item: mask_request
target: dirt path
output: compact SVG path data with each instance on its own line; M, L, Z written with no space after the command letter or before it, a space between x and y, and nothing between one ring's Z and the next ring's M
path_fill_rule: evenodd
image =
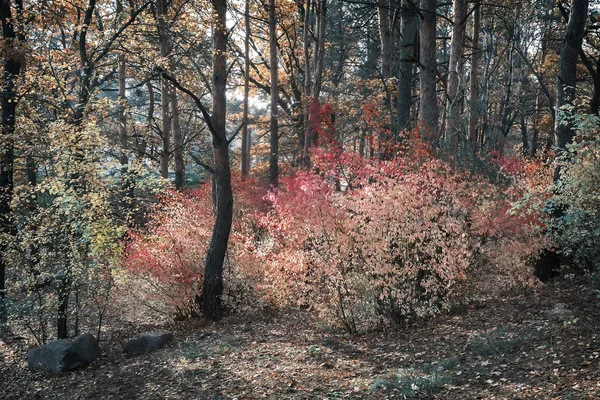
M370 398L509 399L584 399L600 399L600 305L595 292L567 281L545 286L536 294L480 303L458 313L419 325L366 335L352 335L324 332L306 313L293 312L269 318L232 317L219 324L177 331L173 345L155 353L133 358L124 358L119 350L122 339L134 333L125 328L112 332L103 345L104 357L86 369L58 377L29 373L25 364L26 349L22 341L3 338L0 342L0 399L241 399L264 398L271 399Z

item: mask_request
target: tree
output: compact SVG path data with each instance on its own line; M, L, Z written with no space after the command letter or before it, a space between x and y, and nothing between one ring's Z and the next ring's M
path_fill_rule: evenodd
M464 131L461 121L459 103L460 105L460 91L459 84L461 69L461 65L463 61L463 45L465 34L467 11L467 0L453 0L453 20L450 56L448 71L447 102L447 112L448 120L446 126L445 141L449 146L452 154L458 156L459 141L459 137Z
M421 10L420 39L420 108L419 117L421 128L429 132L432 136L432 140L437 144L437 137L436 139L438 120L438 111L436 91L437 75L436 46L436 0L421 0L420 5Z
M14 16L10 0L0 0L0 21L2 28L2 39L4 46L2 58L3 74L0 81L2 89L0 104L2 111L0 130L0 236L11 235L15 232L12 222L10 205L12 201L14 187L13 180L15 155L14 150L15 119L18 100L16 88L16 81L21 69L22 49L19 48L23 38L21 34L17 34L17 28L16 23L23 8L22 0L16 2L17 7ZM4 317L3 301L5 297L6 283L6 264L7 241L5 237L0 237L0 303L0 323Z
M229 158L229 142L226 132L226 92L227 70L227 35L226 24L227 4L226 0L212 0L213 10L213 55L212 92L213 114L211 119L212 123L212 137L214 173L216 196L216 219L206 259L204 279L203 302L203 310L206 317L216 321L223 317L221 298L223 287L223 266L231 229L233 214L233 199Z
M250 0L245 0L244 17L245 28L244 45L244 91L243 106L242 129L241 169L242 177L246 178L249 175L250 159L249 149L250 139L248 127L249 90L250 68L250 37L251 33L250 22Z
M278 164L279 160L279 140L278 117L278 101L279 93L277 51L277 34L276 30L277 26L275 0L269 0L268 8L269 22L270 79L271 94L270 107L270 171L269 180L272 187L277 188L278 184L279 168Z
M565 32L560 53L560 57L558 66L557 83L556 108L560 111L564 106L573 105L575 98L575 91L577 72L577 64L585 31L585 27L589 0L573 0L571 5L568 23ZM560 153L565 150L567 145L572 143L575 133L572 125L566 121L556 117L555 126L555 144ZM555 180L559 179L559 169L558 167L555 176Z

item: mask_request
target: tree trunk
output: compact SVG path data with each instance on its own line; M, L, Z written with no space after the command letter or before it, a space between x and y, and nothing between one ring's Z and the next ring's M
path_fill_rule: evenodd
M436 91L437 75L436 46L436 0L421 0L420 5L421 10L420 37L420 118L421 129L425 130L425 134L430 134L434 144L438 143L437 135L438 111Z
M316 15L316 27L317 31L316 34L315 49L313 57L314 67L314 79L313 92L312 96L318 104L321 91L324 59L326 26L326 0L318 0Z
M561 49L557 77L557 92L556 105L558 111L561 107L574 104L578 57L584 37L589 0L572 0L570 14ZM541 255L536 267L536 275L543 281L556 275L561 261L557 252L544 251ZM555 143L559 156L574 139L575 132L572 125L561 120L558 114L555 120ZM557 206L552 213L551 218L560 219L565 211ZM554 182L560 181L560 160L554 171Z
M394 59L394 39L392 22L393 24L393 12L390 0L377 0L377 6L379 26L379 32L381 44L381 59L382 57L381 74L384 80L393 77Z
M312 0L305 0L303 28L304 50L304 68L304 121L305 139L303 151L303 165L309 165L309 151L313 144L313 136L312 129L310 125L310 112L312 88L312 78L310 52L310 12L312 5Z
M212 0L213 8L213 53L212 90L213 114L211 119L214 131L212 133L215 187L216 191L216 218L208 251L205 266L203 296L203 309L205 317L214 321L220 320L223 316L221 301L223 286L223 265L227 248L232 223L233 211L233 200L229 159L229 145L226 133L226 93L227 65L226 61L227 41L226 23L227 5L226 0Z
M557 92L556 107L558 111L564 106L573 104L575 93L576 80L578 56L580 51L585 31L585 27L589 0L573 0L571 6L569 18L561 49L558 67L557 82ZM566 145L572 142L575 134L572 125L556 117L555 128L555 144L559 153L566 149ZM560 177L555 173L555 181Z
M180 123L180 115L178 103L178 96L177 91L173 88L170 92L170 102L172 122L172 129L174 144L173 142L174 147L173 154L174 152L175 175L175 185L176 189L180 190L183 188L185 177L185 168L183 154L183 140Z
M0 150L0 233L14 235L15 231L11 218L11 211L10 206L13 196L14 150L15 116L17 104L17 94L15 88L15 82L21 70L21 63L17 56L17 37L14 23L16 19L11 8L10 0L0 0L0 18L2 29L2 38L6 46L2 57L2 61L4 65L3 78L0 82L1 91L0 104L2 109L0 131L0 142L2 146ZM6 294L6 253L7 249L5 240L0 242L0 323L6 318L3 300ZM18 0L17 5L17 14L23 10L22 0Z
M473 151L477 151L477 126L479 114L479 106L478 95L479 97L478 80L479 52L479 38L481 27L480 17L481 13L479 0L477 0L475 6L474 12L472 48L470 79L470 91L468 133L469 141Z
M162 128L162 149L160 165L160 173L163 178L168 178L171 134L171 123L169 113L170 88L167 80L161 77L161 106ZM158 28L159 37L160 57L164 58L168 57L170 50L170 45L167 20L168 18L168 9L167 0L157 0L157 6Z
M248 177L250 164L249 143L248 118L249 96L250 59L249 47L251 30L250 29L250 15L249 6L250 0L245 0L245 28L244 51L244 89L242 129L241 169L242 178L244 179Z
M119 55L118 60L119 90L119 134L121 151L120 160L122 171L126 172L128 161L127 149L128 145L128 138L126 124L126 105L127 101L126 94L126 70L125 55Z
M413 70L413 64L407 60L409 56L404 48L403 43L404 38L408 33L408 28L414 24L416 19L416 14L413 3L408 0L402 0L400 13L401 31L403 40L399 41L400 45L400 53L398 73L398 89L396 115L396 124L397 134L405 130L411 130L410 122L411 106L411 89ZM396 141L400 140L400 136L396 136Z
M277 43L276 26L276 11L275 0L269 0L269 39L270 61L270 85L271 89L270 108L270 170L269 181L271 186L275 189L278 185L278 177L279 173L278 162L279 145L278 112L278 98L279 94L278 79Z
M461 65L463 58L463 43L465 35L467 8L467 0L453 0L453 24L448 74L447 101L447 120L445 136L446 143L449 144L451 154L458 156L458 152L461 133L463 129L461 121L460 109L459 86Z
M395 49L394 18L395 14L390 0L378 0L377 4L379 28L379 32L381 47L381 75L386 93L386 108L388 109L390 118L390 124L389 128L393 135L396 134L394 110L395 102L391 93L396 90L397 83L393 81L394 75L395 59L394 55ZM391 138L385 130L380 130L378 137L379 146L378 153L378 158L382 160L390 157L392 146Z

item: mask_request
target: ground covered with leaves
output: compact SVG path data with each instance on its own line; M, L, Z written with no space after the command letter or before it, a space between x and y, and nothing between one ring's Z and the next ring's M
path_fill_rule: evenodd
M157 327L139 326L123 323L112 327L102 340L103 358L84 369L60 376L28 372L26 362L27 341L4 330L0 343L0 398L15 399L240 399L263 398L275 399L394 398L485 399L567 399L600 398L600 302L595 291L573 282L564 280L543 286L535 293L507 297L502 300L479 301L449 315L384 331L353 335L332 331L322 326L305 311L290 311L272 315L232 316L217 324L190 323L174 328L175 339L170 346L151 354L128 358L123 356L121 349L123 339Z

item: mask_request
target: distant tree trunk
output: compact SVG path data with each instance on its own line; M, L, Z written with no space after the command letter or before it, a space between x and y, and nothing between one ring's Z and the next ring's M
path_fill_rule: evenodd
M270 118L270 173L269 180L270 184L273 188L277 188L279 171L278 164L279 143L278 122L278 98L279 94L278 79L277 43L276 26L276 11L275 0L269 0L269 38L270 60L270 85L271 89Z
M175 185L176 189L181 190L183 187L185 179L185 167L183 155L183 140L180 122L180 112L178 104L178 95L176 90L173 87L170 91L170 102L172 123L173 141L174 148L173 153L174 153L175 175Z
M148 105L147 126L147 130L150 134L152 132L154 123L155 99L154 94L154 88L150 79L146 84L146 86L148 93ZM141 138L136 141L137 148L139 156L145 156L146 152L146 142L144 137L142 134Z
M167 79L161 79L161 106L162 128L162 149L160 167L160 173L163 178L168 178L171 134L171 123L169 114L170 88ZM168 9L167 0L157 0L157 9L160 55L162 59L168 57L170 50L170 43L168 29Z
M461 64L463 61L463 45L466 27L467 7L467 0L453 0L453 24L448 74L447 101L447 120L445 136L450 148L451 154L458 156L458 152L461 133L463 132L459 105L460 101L460 92L459 87Z
M473 31L471 64L470 79L470 92L468 133L469 141L473 151L477 151L477 129L479 113L479 102L478 98L479 94L478 81L479 51L479 38L481 27L480 17L481 13L479 0L476 0L474 11Z
M1 110L0 141L2 145L0 149L0 233L13 235L15 231L11 218L11 211L10 206L13 195L13 180L15 155L14 150L15 116L17 104L17 94L15 88L15 82L21 70L21 61L17 58L18 47L16 31L14 23L19 14L23 9L22 0L17 0L17 16L13 15L10 0L0 0L0 20L2 28L2 38L5 44L4 52L1 59L4 69L0 85L2 89L0 99ZM6 292L6 254L7 248L4 239L0 244L0 304L0 323L6 319L4 304L1 300L5 298Z
M250 28L250 15L249 6L250 0L245 0L245 12L244 16L245 22L244 57L244 97L243 101L242 134L241 165L241 172L243 179L247 178L249 174L250 161L249 146L248 115L249 99L250 56L250 52L249 48L251 31Z
M305 139L303 151L303 164L309 165L309 151L313 144L314 139L311 126L310 125L310 111L312 88L312 78L310 52L310 37L311 33L310 26L310 12L312 5L312 0L305 0L303 28L304 52L304 128L305 132L304 139Z
M396 123L397 135L404 130L410 130L411 98L411 89L413 70L413 64L407 60L409 56L402 45L405 37L408 33L408 29L413 25L416 19L416 13L412 1L406 0L401 1L400 17L402 40L399 41L400 45L400 53L398 73L398 89L396 115ZM395 141L399 141L400 138L397 136Z
M391 5L390 0L377 0L377 6L379 26L379 32L381 43L381 55L382 59L381 72L383 78L386 79L393 77L394 59L394 38L392 22L393 24L393 11Z
M527 125L525 116L522 112L521 115L521 126L522 148L522 154L525 158L526 157L528 156L530 151L529 146L530 148L529 143Z
M212 96L213 108L212 123L214 130L212 136L215 186L216 192L216 218L209 247L207 253L204 276L203 299L203 309L205 317L214 321L220 320L223 316L221 301L223 286L223 265L227 248L232 223L233 211L233 200L229 159L229 144L226 133L226 96L227 62L226 56L227 46L226 18L227 12L227 0L212 0L213 10L213 62L212 81L213 87Z
M318 103L321 92L325 46L326 24L326 0L318 0L316 14L316 34L315 49L313 58L314 62L314 74L313 97Z
M420 6L421 10L420 37L420 118L421 129L425 129L430 134L434 145L438 143L437 137L438 111L436 91L437 75L436 46L436 0L420 0Z
M393 135L396 134L394 109L395 103L391 93L396 90L397 83L393 81L395 64L395 30L394 25L395 13L390 0L377 0L377 4L379 28L379 33L381 45L381 75L386 93L386 106L389 112L391 122L389 128ZM385 130L380 130L378 140L379 144L378 157L381 160L389 158L392 146L391 138Z
M119 134L121 151L120 160L124 172L126 172L128 161L127 149L128 147L128 139L126 123L126 104L127 100L126 95L126 61L124 55L119 55L118 59L119 91Z

